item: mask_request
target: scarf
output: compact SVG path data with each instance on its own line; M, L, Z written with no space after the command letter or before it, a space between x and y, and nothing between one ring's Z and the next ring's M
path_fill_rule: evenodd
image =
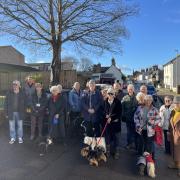
M54 96L53 94L52 98L53 102L56 102L58 99L60 95L59 93L58 95Z
M175 125L180 119L177 117L180 117L180 110L175 109L175 113L173 119L173 124Z

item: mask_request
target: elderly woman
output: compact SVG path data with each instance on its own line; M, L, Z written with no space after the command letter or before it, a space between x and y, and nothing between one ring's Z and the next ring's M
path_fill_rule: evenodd
M122 102L122 121L126 122L127 132L127 143L126 148L128 149L135 148L134 143L135 145L135 134L134 117L134 113L136 110L138 104L137 103L137 102L134 90L134 86L131 84L129 84L127 88L128 93L127 95L123 97Z
M44 121L45 110L47 107L47 98L46 94L43 89L43 87L41 83L35 83L35 90L36 88L34 95L32 97L32 103L31 107L32 111L31 116L31 134L30 139L33 140L34 140L35 136L36 124L38 125L38 131L39 137L42 137L43 119Z
M143 155L143 152L146 151L152 154L153 160L155 157L154 139L155 135L155 125L157 125L161 124L161 118L160 118L158 110L152 105L153 99L151 95L146 95L144 99L145 103L145 106L139 106L136 111L134 115L134 119L136 131L139 135L139 139L140 141L139 145L138 152L139 155Z
M168 128L169 130L170 116L173 109L172 101L171 97L167 96L165 96L164 100L165 104L160 107L160 116L162 120L162 127L164 132L164 136L165 152L166 154L170 154L170 143L167 138Z
M171 164L170 163L169 168L178 169L178 176L180 176L180 96L175 96L173 102L173 103L175 106L173 111L172 112L170 121L169 132L169 138L171 146L171 152L173 159L173 164Z
M59 86L52 86L50 89L51 95L48 106L49 112L49 126L50 124L49 131L49 138L59 140L57 139L61 138L62 142L65 143L65 122L64 124L65 118L65 102L64 98L61 93L62 89L62 86L58 85Z
M111 155L110 154L110 146L113 142L115 153L114 158L117 159L119 159L120 141L121 123L121 119L120 119L122 111L122 109L121 102L115 97L115 93L114 89L110 88L109 88L107 92L108 96L106 97L108 97L105 102L105 112L106 122L108 123L106 131L106 135L107 151L107 156Z

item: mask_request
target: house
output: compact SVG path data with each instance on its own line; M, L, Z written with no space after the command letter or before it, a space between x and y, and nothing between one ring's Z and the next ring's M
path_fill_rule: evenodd
M180 66L180 55L176 55L178 56L174 58L164 65L163 64L164 72L164 84L165 88L169 88L169 89L174 91L180 93L180 70L179 72Z
M123 78L123 75L121 71L121 69L119 69L116 65L115 59L113 57L111 61L111 66L109 67L101 67L101 64L100 63L96 65L93 66L93 73L91 78L95 80L97 84L98 83L108 84L112 84L115 83L113 82L117 80L121 83L123 83L122 76Z
M158 67L158 65L154 65L150 67L145 69L141 69L141 71L137 73L136 74L136 80L143 83L153 83L156 87L159 84L163 84L163 70Z

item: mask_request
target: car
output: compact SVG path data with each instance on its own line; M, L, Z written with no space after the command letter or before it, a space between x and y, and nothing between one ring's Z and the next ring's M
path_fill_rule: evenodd
M112 87L112 85L108 84L96 84L96 89L100 90L105 89L107 89Z
M148 95L152 95L157 94L156 88L152 85L147 85L147 93Z

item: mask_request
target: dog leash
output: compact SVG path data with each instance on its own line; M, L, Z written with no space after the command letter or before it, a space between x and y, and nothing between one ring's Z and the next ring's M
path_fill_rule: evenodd
M100 142L102 138L102 136L103 136L105 131L108 124L108 120L107 120L102 132L99 140L98 140L97 144L98 146Z

